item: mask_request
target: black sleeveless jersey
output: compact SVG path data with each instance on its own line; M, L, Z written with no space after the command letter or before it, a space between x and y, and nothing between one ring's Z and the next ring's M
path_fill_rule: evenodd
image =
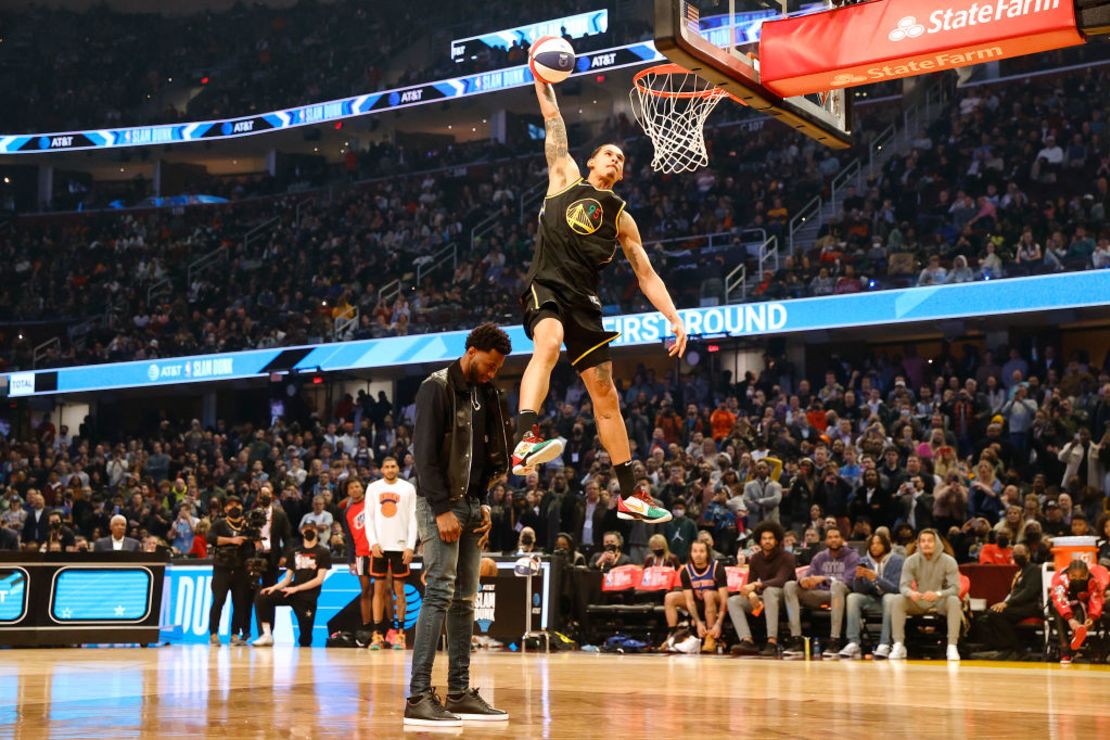
M618 247L617 235L619 219L626 203L610 190L597 189L583 178L559 192L547 196L540 211L534 256L528 276L528 284L537 283L565 296L573 303L589 302L600 312L601 306L598 291L599 273L613 258Z

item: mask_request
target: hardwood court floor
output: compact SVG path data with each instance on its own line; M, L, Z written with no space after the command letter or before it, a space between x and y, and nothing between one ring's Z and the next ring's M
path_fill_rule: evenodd
M781 662L695 656L521 655L477 653L472 664L474 685L513 716L507 727L466 726L464 737L549 738L816 737L1110 737L1110 670L1102 666L976 663ZM355 650L218 648L191 646L142 649L3 650L0 654L0 737L29 738L220 737L224 738L417 737L431 733L403 733L401 713L407 678L407 654ZM446 669L437 663L436 682L442 687Z

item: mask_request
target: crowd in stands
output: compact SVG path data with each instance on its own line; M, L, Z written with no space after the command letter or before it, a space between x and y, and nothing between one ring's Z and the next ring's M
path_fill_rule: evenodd
M493 524L488 550L505 554L559 551L600 571L628 563L678 566L690 562L692 542L703 542L708 556L757 564L767 526L779 527L775 545L814 575L843 566L852 544L885 537L886 552L907 553L923 529L940 532L937 545L961 563L1011 563L1018 544L1034 565L1050 560L1053 537L1087 534L1101 538L1100 560L1110 564L1110 517L1105 506L1110 480L1110 358L1061 357L1051 345L1026 357L1018 347L981 348L968 343L923 359L908 345L900 355L874 354L851 361L833 355L826 373L809 378L783 358L768 356L764 371L738 379L701 372L661 377L648 368L622 380L621 389L637 479L676 519L660 526L623 521L616 516L617 482L580 379L557 375L542 424L547 435L567 438L564 455L531 475L496 484L490 494ZM227 494L238 494L249 509L267 490L292 523L317 522L335 556L346 546L336 513L348 480L374 481L385 455L399 460L402 478L412 477L412 405L359 394L303 423L278 421L268 429L218 422L212 427L163 419L155 432L136 439L107 427L98 435L59 427L45 416L29 434L0 441L0 518L29 548L81 550L108 534L113 515L126 517L126 534L150 548L165 547L182 557L205 555L202 535ZM804 579L783 592L792 638L800 638L800 606L819 606L820 598L797 591L821 585ZM834 581L852 585L842 567Z
M0 291L0 320L15 322L78 320L112 313L116 320L49 351L38 367L150 358L460 328L485 320L514 324L534 237L534 218L520 216L519 198L546 176L537 150L526 156L433 173L374 180L324 195L247 200L225 206L28 218L0 236L7 290ZM780 227L765 220L764 212L797 207L822 189L834 155L809 140L762 123L715 128L712 140L728 176L708 172L665 180L651 174L649 144L644 138L629 140L630 173L622 191L646 241L724 232L749 233L748 243ZM712 249L680 240L653 247L653 261L681 306L699 305L701 286L750 256L740 237ZM628 266L621 260L608 273L602 298L612 312L637 310L646 306ZM402 169L408 149L383 147L365 155L367 174ZM458 245L457 259L418 279L416 271L446 245ZM227 258L190 280L189 263L222 247ZM10 365L29 367L32 339L15 340ZM277 216L264 235L244 244L245 233ZM334 319L353 316L357 307L359 322L335 334ZM407 288L398 295L380 295L380 289L399 278ZM488 229L470 246L471 229L484 221ZM614 130L632 133L628 121L616 121Z
M451 61L451 40L596 9L595 4L574 0L546 3L539 15L535 7L512 4L484 9L479 19L455 6L429 0L374 6L348 0L302 0L287 8L240 4L221 12L127 13L100 7L77 12L44 7L0 14L4 36L0 46L0 99L21 101L0 110L0 131L11 133L57 131L242 116L526 63L527 46L494 50L459 65ZM607 33L574 40L581 52L650 37L645 23L614 18ZM419 60L401 65L393 61L403 52Z

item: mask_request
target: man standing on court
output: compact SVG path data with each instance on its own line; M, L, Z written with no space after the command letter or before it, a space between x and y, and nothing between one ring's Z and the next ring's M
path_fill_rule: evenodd
M380 650L383 646L386 629L384 614L387 597L387 576L392 576L396 602L396 614L393 624L395 635L392 647L399 650L405 649L405 583L415 547L417 531L415 515L416 490L412 484L400 478L397 460L391 456L384 459L380 468L384 477L368 485L366 496L372 506L372 515L367 518L366 534L371 550L370 574L374 579L373 600L372 604L374 625L370 650Z
M667 321L675 339L668 354L681 357L686 345L686 332L667 289L651 265L634 219L625 210L625 202L611 190L623 177L626 156L616 144L602 144L589 156L587 178L582 177L577 163L569 153L567 133L551 84L536 80L536 90L546 129L545 149L549 178L547 195L540 211L535 250L521 302L524 312L523 325L535 348L521 381L519 408L512 462L514 474L523 475L536 466L561 455L564 443L562 439L544 440L539 435L538 414L549 389L549 380L565 341L570 362L582 378L594 408L601 441L610 456L621 489L616 513L620 519L662 523L672 519L670 512L656 506L650 494L637 488L632 469L629 439L619 405L619 395L613 381L609 345L619 334L604 330L598 284L600 273L613 259L619 243L631 265L643 293Z
M414 439L417 490L416 523L422 544L426 587L415 633L410 690L404 713L405 725L450 727L461 726L462 720L508 720L508 714L489 705L470 684L469 663L481 553L491 527L490 507L484 504L488 489L508 472L512 433L511 420L502 394L492 383L512 348L508 336L494 324L484 323L468 335L464 356L424 380L417 394ZM434 659L445 621L449 667L446 706L442 703L430 683Z

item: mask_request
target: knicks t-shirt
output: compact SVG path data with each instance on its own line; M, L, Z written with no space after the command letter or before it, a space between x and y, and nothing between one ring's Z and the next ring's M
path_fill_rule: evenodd
M414 549L417 537L417 530L415 514L416 494L415 486L405 480L398 477L392 484L381 478L367 486L365 500L372 509L367 516L366 537L371 548L378 543L385 552L398 552L407 549Z

